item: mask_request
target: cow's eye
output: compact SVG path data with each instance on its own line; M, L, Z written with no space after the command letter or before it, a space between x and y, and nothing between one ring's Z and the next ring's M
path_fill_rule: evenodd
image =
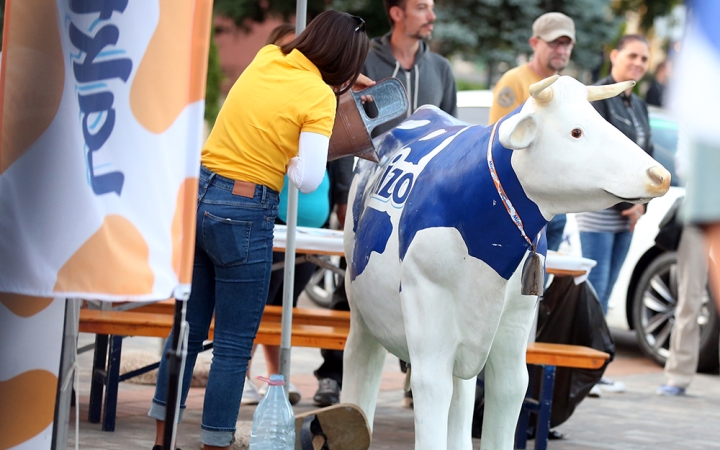
M572 130L571 134L573 138L580 138L582 135L582 130L581 130L577 128Z

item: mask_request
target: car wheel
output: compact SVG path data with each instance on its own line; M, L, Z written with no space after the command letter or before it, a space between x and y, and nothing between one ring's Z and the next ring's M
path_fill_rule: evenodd
M304 290L310 300L320 307L329 308L332 301L333 294L340 280L339 275L335 274L331 271L321 267L318 267L309 281Z
M660 255L649 264L639 279L633 299L633 323L641 350L659 365L663 366L669 354L670 338L675 322L675 310L677 303L678 284L677 277L677 253L667 252ZM701 313L698 319L701 337L700 342L698 371L707 371L716 369L718 365L718 337L720 333L720 319L717 314L714 302L708 290L702 301Z

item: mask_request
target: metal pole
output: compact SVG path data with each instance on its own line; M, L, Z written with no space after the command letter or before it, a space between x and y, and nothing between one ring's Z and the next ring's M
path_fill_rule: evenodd
M76 363L77 345L79 321L80 299L68 298L65 302L65 318L59 374L57 402L55 412L55 416L51 449L63 449L67 446L69 419L75 384L73 382L77 370ZM75 408L76 421L79 413L80 405L76 401Z
M163 440L163 449L176 449L175 443L178 419L179 415L183 373L187 354L187 339L188 325L185 321L187 301L176 298L171 345L167 352L168 370L168 390L166 400L165 426Z
M297 219L298 189L291 183L288 187L288 200L286 241L285 258L281 331L281 343L279 357L279 369L285 380L285 394L288 395L291 354L292 310L295 268L295 243ZM296 35L300 34L305 28L307 17L307 5L306 0L298 0L296 6Z

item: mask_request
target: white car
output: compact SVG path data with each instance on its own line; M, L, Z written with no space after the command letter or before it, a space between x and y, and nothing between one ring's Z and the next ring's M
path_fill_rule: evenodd
M673 185L665 196L650 201L647 212L637 224L628 254L611 295L607 323L614 328L635 330L640 348L647 356L660 365L664 365L668 352L670 337L675 320L674 311L677 300L677 253L665 251L656 246L654 240L659 230L658 225L678 197L684 196L684 188L677 185L677 177L674 171L674 160L677 144L677 124L660 110L650 108L650 122L655 150L654 157L673 174ZM718 337L720 333L720 320L709 292L702 298L703 306L699 321L701 332L699 370L710 371L718 368ZM458 96L458 118L472 124L487 124L492 100L492 91L459 91ZM560 251L576 255L582 255L574 216L569 214Z

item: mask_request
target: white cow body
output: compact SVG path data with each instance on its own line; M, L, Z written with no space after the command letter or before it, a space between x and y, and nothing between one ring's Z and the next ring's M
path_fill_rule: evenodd
M345 229L345 251L349 262L346 283L351 309L351 329L345 352L342 401L358 404L372 421L386 349L411 364L411 385L414 397L416 449L472 449L470 429L477 373L486 366L486 410L481 447L489 449L513 449L514 430L527 385L525 353L537 297L520 295L520 269L528 248L491 180L486 156L491 134L494 159L502 183L531 240L554 214L607 208L623 199L639 202L666 192L670 174L597 114L588 101L588 88L565 76L550 88L540 89L540 100L531 98L517 115L506 118L496 130L466 126L432 107L424 107L383 138L380 167L361 163L352 186Z

